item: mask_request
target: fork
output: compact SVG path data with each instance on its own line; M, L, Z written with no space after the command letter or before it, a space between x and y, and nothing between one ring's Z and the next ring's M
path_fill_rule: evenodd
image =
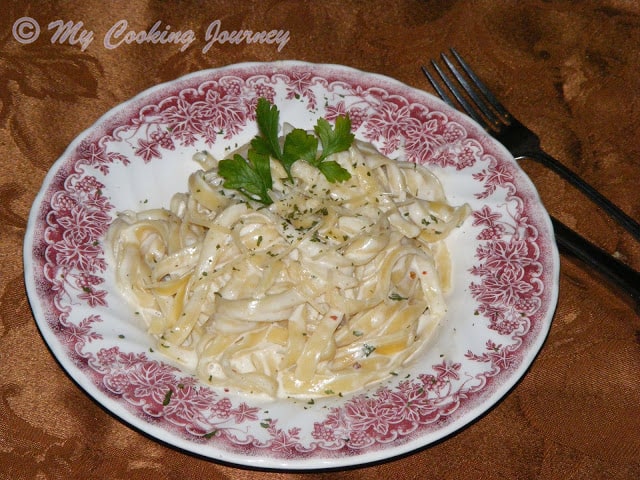
M446 54L440 54L443 62L456 79L452 80L434 60L431 64L455 99L455 102L423 65L422 70L440 97L447 103L454 106L456 100L466 113L480 124L495 138L506 147L516 159L527 158L537 161L556 173L580 190L612 218L632 234L636 240L640 241L640 224L608 199L574 172L542 149L539 137L532 131L511 115L456 51L452 47L451 52L462 72Z
M632 219L585 182L576 174L541 149L539 138L510 114L500 103L455 50L451 48L451 53L478 90L474 89L467 79L444 53L440 55L456 80L452 80L435 61L430 62L446 87L442 87L426 67L422 66L422 71L440 97L453 108L462 109L487 130L490 134L504 145L516 159L527 157L541 162L555 171L582 190L640 240L640 225ZM640 273L634 270L562 223L554 217L550 215L556 241L561 250L574 256L596 270L628 294L635 302L636 311L640 311ZM477 108L476 109L463 93L458 86L459 84ZM458 103L447 94L447 87Z

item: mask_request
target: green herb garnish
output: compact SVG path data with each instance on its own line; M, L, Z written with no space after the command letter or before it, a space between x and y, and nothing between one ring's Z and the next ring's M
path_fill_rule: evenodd
M329 156L349 149L355 137L351 132L351 122L348 116L340 116L336 120L334 129L324 118L318 119L314 130L316 136L298 128L288 133L281 148L278 133L280 123L278 107L261 97L256 106L256 121L259 132L251 141L246 159L237 153L230 159L220 160L217 173L224 179L223 187L237 190L248 198L268 205L273 203L268 191L272 188L272 179L270 167L270 157L280 162L287 173L289 181L293 181L291 174L291 167L297 160L304 160L319 169L329 182L333 183L348 180L351 176L348 171L333 160L326 160ZM319 142L323 148L318 155Z
M392 300L397 301L407 300L408 298L409 297L404 297L397 293L391 293L388 298Z
M237 190L248 198L256 200L267 205L273 203L268 193L272 186L272 180L268 156L261 154L250 148L246 161L241 155L237 154L231 159L221 160L218 165L218 172L225 180L223 187Z
M372 345L366 344L364 344L362 348L364 356L367 357L371 355L376 349L376 347Z

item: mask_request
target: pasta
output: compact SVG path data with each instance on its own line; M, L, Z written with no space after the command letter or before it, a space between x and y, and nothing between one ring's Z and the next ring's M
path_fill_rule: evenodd
M291 167L292 183L281 165L272 161L274 203L261 206L222 186L217 160L205 151L194 155L202 167L189 177L187 192L173 195L169 208L121 212L109 228L108 241L114 258L117 286L141 316L158 349L210 384L236 391L279 397L313 398L353 392L395 373L431 339L446 310L445 294L451 285L451 265L444 239L469 215L469 206L450 206L438 179L425 167L384 157L372 145L356 140L348 150L331 156L350 173L350 180L330 184L314 166L300 160Z

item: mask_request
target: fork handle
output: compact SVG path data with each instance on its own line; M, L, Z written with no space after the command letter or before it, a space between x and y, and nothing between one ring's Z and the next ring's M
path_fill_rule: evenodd
M640 313L640 274L605 251L590 242L555 218L551 217L557 244L561 251L571 254L600 273L617 286L626 292L634 302L636 311Z
M522 156L537 161L555 172L585 194L597 205L628 231L638 241L640 241L640 224L628 215L574 172L559 161L553 157L543 152L532 152Z

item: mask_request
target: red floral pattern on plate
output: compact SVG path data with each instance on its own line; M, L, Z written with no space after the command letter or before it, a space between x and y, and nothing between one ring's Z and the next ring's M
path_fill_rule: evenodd
M554 310L558 262L548 223L535 191L509 156L466 119L428 95L386 78L341 67L286 62L275 64L247 64L199 73L156 88L110 112L75 142L53 168L33 209L25 256L28 291L41 332L66 370L91 394L126 421L187 451L250 465L286 468L317 468L330 459L332 466L348 465L386 458L435 441L467 424L499 399L520 377L541 346ZM472 335L462 336L456 346L439 357L433 356L365 392L342 398L314 402L294 401L271 402L214 390L168 363L140 341L109 328L118 323L109 307L123 303L109 283L109 267L102 241L116 209L121 178L140 164L152 168L158 161L201 148L232 148L253 135L254 109L259 96L279 104L285 120L298 125L322 115L329 120L348 113L360 139L373 142L384 154L427 165L450 177L444 185L455 193L455 178L466 179L461 197L468 196L474 211L465 234L471 237L472 260L463 272L466 284L457 286L463 300L452 305L452 333L475 326ZM145 339L131 321L124 320L139 337ZM462 311L472 319L458 319ZM469 244L461 237L457 247ZM175 185L175 190L184 190L187 185Z

